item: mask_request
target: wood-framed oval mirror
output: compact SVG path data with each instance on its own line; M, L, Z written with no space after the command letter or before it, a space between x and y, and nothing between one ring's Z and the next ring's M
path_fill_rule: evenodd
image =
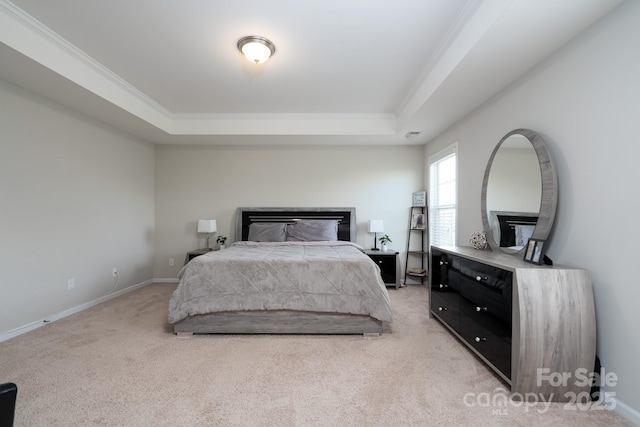
M481 209L483 225L489 247L493 250L500 251L510 254L517 254L525 247L529 238L547 240L554 222L557 205L558 188L555 164L543 140L536 132L526 129L517 129L505 134L493 151L486 167L482 188Z

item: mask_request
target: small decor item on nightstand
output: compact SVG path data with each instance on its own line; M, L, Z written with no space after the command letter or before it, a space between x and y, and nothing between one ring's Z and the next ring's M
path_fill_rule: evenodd
M388 247L388 244L392 242L388 235L385 234L385 235L379 238L379 240L381 243L381 247L382 251L387 251Z
M224 249L225 247L225 245L227 238L228 237L224 236L221 235L217 237L216 241L219 245L220 249Z
M479 250L483 250L487 248L488 245L485 233L484 231L477 231L472 234L469 242L472 247Z

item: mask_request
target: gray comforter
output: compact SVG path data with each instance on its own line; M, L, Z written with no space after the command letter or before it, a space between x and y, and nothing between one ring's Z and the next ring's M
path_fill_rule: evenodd
M180 282L169 302L169 323L175 323L189 316L224 311L271 310L289 310L369 315L383 321L392 321L389 296L380 276L379 267L362 251L360 246L349 242L285 242L277 243L237 242L226 249L205 254L190 261L179 273Z

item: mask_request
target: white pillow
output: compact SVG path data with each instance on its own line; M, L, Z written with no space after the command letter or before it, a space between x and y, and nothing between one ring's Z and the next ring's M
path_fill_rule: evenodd
M286 240L289 241L337 241L338 225L337 220L328 220L324 221L303 221L288 225L286 231L287 235Z
M286 224L282 223L253 223L249 225L248 241L264 242L282 242L286 240Z

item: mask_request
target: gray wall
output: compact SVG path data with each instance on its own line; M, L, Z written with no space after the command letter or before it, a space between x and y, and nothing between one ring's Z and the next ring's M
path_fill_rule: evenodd
M0 195L2 202L0 226L0 340L9 338L42 322L85 307L108 296L117 284L111 273L115 266L120 274L116 290L148 283L154 278L174 280L188 251L206 245L196 232L196 220L212 218L218 221L218 234L228 235L232 243L236 208L240 206L336 206L357 207L358 243L366 247L373 247L373 237L365 230L368 219L384 219L386 232L393 240L392 247L402 250L406 244L408 213L412 192L423 189L423 146L399 147L246 147L154 146L94 121L0 79L0 125L2 132L0 163ZM68 279L75 279L75 289L67 290ZM169 267L168 259L173 257L174 265Z
M105 296L115 287L111 268L118 268L120 275L118 290L151 279L154 226L154 148L151 144L138 141L0 80L0 264L0 334L65 311ZM75 289L67 291L67 282L75 278Z
M187 250L206 247L206 239L196 233L197 219L217 219L217 234L229 236L228 244L234 241L235 214L237 207L355 207L358 227L357 243L367 248L373 247L373 236L367 232L368 219L380 219L384 221L385 232L393 241L390 246L401 251L405 250L412 192L424 189L423 146L399 147L363 146L343 147L235 147L187 146L156 146L156 242L154 273L155 278L175 278L184 261ZM174 259L174 266L169 266L169 259ZM216 247L214 235L212 246Z
M480 198L484 169L492 150L505 133L517 128L529 128L540 133L547 143L556 161L559 180L559 200L558 213L548 253L555 262L585 268L591 272L595 296L598 327L597 352L605 367L619 376L618 386L609 388L625 404L621 409L638 417L640 408L640 370L637 365L640 358L640 311L637 307L640 296L640 288L634 267L638 262L640 231L637 215L640 210L640 170L637 164L640 154L637 126L640 109L640 51L637 46L640 39L640 2L628 1L492 100L427 145L426 157L454 141L459 141L459 193L458 244L466 245L472 232L482 229Z

